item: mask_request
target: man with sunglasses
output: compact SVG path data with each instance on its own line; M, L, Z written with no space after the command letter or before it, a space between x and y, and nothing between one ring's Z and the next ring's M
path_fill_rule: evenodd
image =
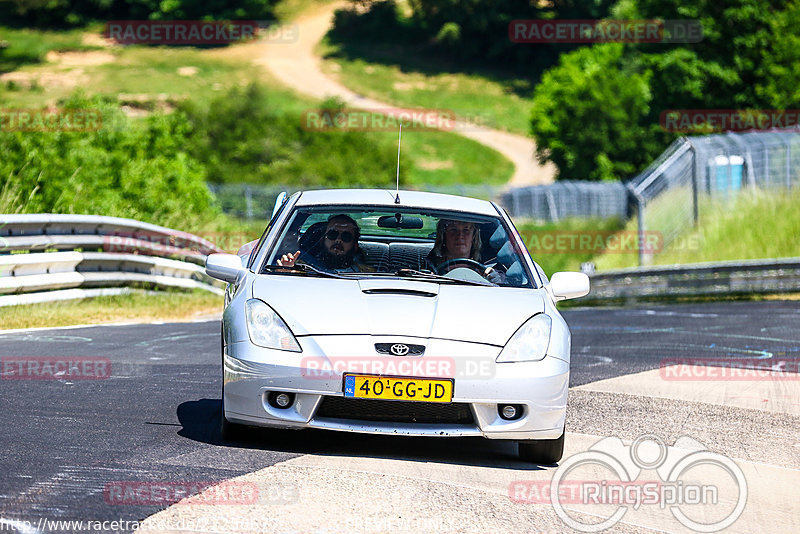
M321 268L338 272L371 272L375 270L362 261L358 241L360 234L360 229L355 221L347 215L339 214L329 218L323 235L321 239L322 246L318 254L309 258L311 264ZM277 262L279 266L293 267L301 254L301 250L293 254L285 254ZM302 258L299 262L303 262L306 258Z

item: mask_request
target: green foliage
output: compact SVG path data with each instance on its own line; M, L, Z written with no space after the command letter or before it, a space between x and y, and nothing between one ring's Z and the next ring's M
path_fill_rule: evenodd
M512 42L508 37L508 25L514 19L548 19L552 18L573 19L599 18L608 15L612 0L556 0L552 2L538 2L514 0L408 0L411 14L408 18L401 15L394 0L382 0L374 1L352 0L353 7L337 12L334 28L330 35L333 42L342 44L356 40L368 39L372 43L396 43L415 48L423 47L427 52L462 63L479 63L493 66L502 65L537 73L555 63L562 52L575 49L576 45L564 44L526 45Z
M547 72L536 90L533 102L532 130L537 140L537 156L543 162L548 159L556 163L560 170L559 178L591 180L612 180L635 172L639 167L647 164L659 147L655 143L642 150L642 140L650 133L641 120L648 116L652 97L649 86L650 72L625 61L621 44L606 44L583 49L562 56L559 66Z
M703 41L696 44L599 44L562 55L559 64L546 72L534 95L531 130L537 141L539 158L553 160L560 169L559 178L580 179L628 179L646 166L677 135L661 130L658 117L665 111L679 109L784 109L797 106L800 101L800 86L796 83L800 73L800 3L796 0L733 0L729 2L674 0L627 0L614 7L614 18L699 20L703 28Z
M25 29L18 29L0 28L0 73L12 71L23 65L43 62L47 53L52 50L80 50L90 48L82 44L82 36L80 31L47 32Z
M800 189L775 191L750 189L741 191L732 202L711 198L705 195L700 197L700 219L697 228L690 228L665 247L663 251L653 257L653 264L658 265L683 264L705 262L796 257L800 242L800 212L796 209L800 201ZM638 266L638 255L634 254L605 254L596 258L598 271ZM626 224L626 230L634 233L637 229L635 217Z
M96 109L102 113L102 127L94 131L31 131L0 132L0 204L0 212L77 213L100 214L127 217L163 224L174 222L184 225L190 220L217 215L212 196L205 185L205 171L201 164L186 152L188 125L184 114L154 115L138 121L129 119L113 105L75 95L63 105L63 109Z
M42 28L53 27L73 27L86 24L91 21L123 20L225 20L246 19L267 20L274 19L274 8L278 0L207 0L203 2L197 2L193 0L87 0L79 2L68 0L0 0L0 23L4 24Z
M549 246L549 248L540 245L547 240L564 239L564 242L578 241L584 236L590 236L594 244L598 236L608 242L612 242L609 236L623 229L623 223L616 217L606 219L567 219L554 223L539 224L528 221L516 221L515 224L523 241L534 259L543 269L548 276L560 271L579 271L581 263L591 261L596 257L602 255L605 251L600 248L594 249L580 249L580 247L570 250L566 247Z
M268 96L255 84L243 89L235 88L230 92L211 102L207 107L188 104L183 107L192 125L191 146L192 154L207 167L209 179L214 182L243 182L300 186L321 186L325 187L385 185L395 167L396 149L387 143L376 142L368 133L349 131L325 132L304 128L303 114L278 114L272 111ZM336 109L341 107L341 102L325 101L320 109ZM405 181L405 174L401 167L401 182Z

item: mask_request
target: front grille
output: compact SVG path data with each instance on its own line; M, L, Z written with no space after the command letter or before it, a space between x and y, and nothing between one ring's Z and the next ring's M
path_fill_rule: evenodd
M320 418L331 418L366 421L406 423L435 424L451 424L474 425L474 419L469 405L464 403L442 403L395 401L368 399L356 399L332 396L325 396L317 412L316 416Z
M391 347L394 345L404 345L408 347L408 352L403 356L419 356L423 354L425 350L425 346L421 345L402 343L375 343L375 349L379 354L396 355L391 352Z

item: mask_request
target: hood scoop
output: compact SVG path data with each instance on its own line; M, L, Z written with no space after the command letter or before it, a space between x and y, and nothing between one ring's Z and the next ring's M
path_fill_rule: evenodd
M436 297L439 293L439 284L434 283L405 280L391 280L359 279L359 284L361 291L366 294L375 295L396 295L426 297Z

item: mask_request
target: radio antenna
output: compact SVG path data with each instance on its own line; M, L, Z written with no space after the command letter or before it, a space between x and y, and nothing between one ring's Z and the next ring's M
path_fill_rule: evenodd
M402 132L402 121L400 125L398 141L397 167L396 176L396 193L395 204L400 204L399 191L399 180L400 158L400 151Z

